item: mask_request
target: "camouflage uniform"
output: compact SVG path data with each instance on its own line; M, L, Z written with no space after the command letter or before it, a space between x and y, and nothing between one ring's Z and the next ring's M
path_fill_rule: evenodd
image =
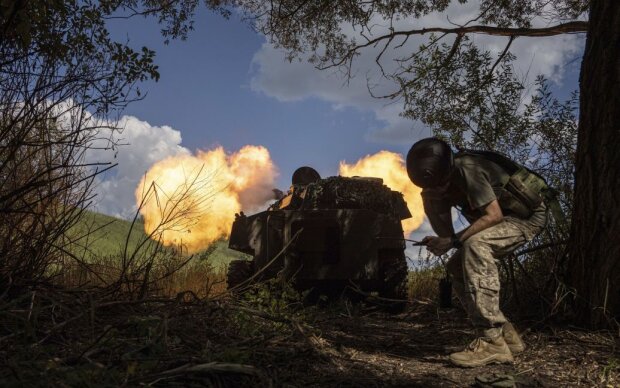
M475 327L481 331L480 336L494 338L500 335L502 326L507 321L499 307L499 298L500 284L497 265L497 261L530 240L542 230L546 223L546 206L542 203L528 219L519 218L505 205L503 187L509 178L508 173L494 163L481 157L466 155L454 158L455 171L450 180L450 186L446 191L438 192L433 189L424 189L422 193L425 211L434 229L439 235L448 236L452 233L452 226L447 227L436 215L441 214L449 214L451 207L456 206L471 223L482 215L481 209L493 200L498 200L505 217L500 223L481 231L467 239L449 260L447 264L457 296L465 308Z
M531 239L543 229L546 219L546 210L543 204L529 219L525 220L508 216L501 222L474 235L463 243L463 247L457 250L448 261L448 271L452 278L453 286L457 296L463 305L475 327L481 331L480 336L494 338L500 335L502 326L507 321L499 306L500 281L498 272L497 261Z

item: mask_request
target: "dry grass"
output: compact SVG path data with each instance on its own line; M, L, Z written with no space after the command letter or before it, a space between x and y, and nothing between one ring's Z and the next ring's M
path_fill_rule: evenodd
M138 301L107 299L103 294L71 293L48 290L37 292L3 310L0 319L2 330L0 357L0 385L43 386L209 386L222 387L255 386L369 386L458 387L471 385L476 376L485 373L497 373L513 376L523 387L594 386L615 386L619 383L618 339L607 333L587 333L572 329L527 331L524 337L529 349L517 357L514 365L496 365L474 369L453 368L447 362L447 354L464 346L475 334L460 310L439 310L431 303L412 303L404 314L389 316L370 306L333 305L327 308L304 308L289 298L287 304L271 287L269 292L259 291L242 300L229 298L197 298L191 293L183 293L174 298L152 298ZM13 329L8 331L10 321Z
M429 300L433 301L437 299L438 295L438 285L440 280L445 276L445 272L442 266L437 265L435 266L426 266L428 267L414 269L409 272L408 283L408 295L410 300Z
M222 294L226 291L225 274L225 268L216 269L210 263L208 259L197 256L187 257L166 253L146 262L128 268L124 267L122 257L116 256L109 256L93 258L87 263L67 260L55 278L57 285L69 289L96 288L111 288L121 284L122 291L135 294L146 287L145 295L161 297L172 297L182 292L190 292L201 298Z
M593 386L617 386L620 381L620 342L616 334L601 332L593 333L537 322L520 322L528 348L512 365L496 365L475 369L454 368L447 363L447 355L465 346L475 334L461 309L442 310L437 307L438 280L444 276L443 267L430 265L412 271L409 276L410 305L402 315L388 315L374 305L338 303L320 307L303 305L301 296L286 284L258 285L242 297L233 297L225 291L224 272L214 270L207 256L190 258L165 253L156 258L136 255L133 260L117 256L100 257L87 264L70 259L56 274L53 286L37 286L15 298L0 300L0 386L209 386L222 387L255 386L381 386L458 387L471 385L477 376L484 373L497 373L512 376L522 387Z

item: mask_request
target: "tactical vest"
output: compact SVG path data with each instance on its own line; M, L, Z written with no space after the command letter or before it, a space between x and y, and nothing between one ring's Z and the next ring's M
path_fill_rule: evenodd
M558 192L554 189L550 187L542 176L502 154L494 151L476 150L461 150L455 155L471 155L480 156L498 165L508 173L509 177L505 182L502 182L502 189L498 199L501 208L508 210L520 218L529 218L538 207L544 202L551 211L557 224L565 225L565 218L558 200Z

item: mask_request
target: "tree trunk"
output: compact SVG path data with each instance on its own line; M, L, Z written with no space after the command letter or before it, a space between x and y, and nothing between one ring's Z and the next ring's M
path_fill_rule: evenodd
M601 327L620 320L620 97L620 0L593 0L591 4L589 26L580 77L580 112L576 161L574 205L569 253L569 281L575 292L575 310L578 323L591 327Z

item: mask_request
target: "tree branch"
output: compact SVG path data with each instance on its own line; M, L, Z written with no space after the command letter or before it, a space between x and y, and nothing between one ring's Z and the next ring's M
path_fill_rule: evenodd
M498 58L491 68L489 72L489 78L491 78L496 68L506 55L507 54L510 47L516 37L517 36L510 36L509 40L507 44L502 52L499 56Z
M448 28L436 27L402 31L396 31L376 38L369 41L362 45L356 46L357 49L369 46L386 39L392 39L397 36L401 36L422 35L436 32L450 34L457 34L461 35L468 34L482 34L498 36L519 37L539 37L552 36L569 33L583 33L587 32L588 22L584 21L574 21L543 28L507 28L481 25L477 25L464 27Z
M404 41L398 47L402 46L410 35L423 35L429 33L442 33L442 37L451 34L457 34L458 36L454 43L460 43L461 38L467 34L481 34L497 36L507 36L513 39L517 37L545 37L559 35L569 33L583 33L587 32L588 22L584 21L574 21L543 28L516 28L488 26L483 25L465 26L453 28L448 28L436 27L402 31L394 31L376 38L368 40L363 44L351 46L347 53L338 60L334 60L329 66L319 67L321 70L341 65L345 63L349 57L353 56L361 49L378 44L380 42L387 39L389 44L393 39L399 36L405 37Z

